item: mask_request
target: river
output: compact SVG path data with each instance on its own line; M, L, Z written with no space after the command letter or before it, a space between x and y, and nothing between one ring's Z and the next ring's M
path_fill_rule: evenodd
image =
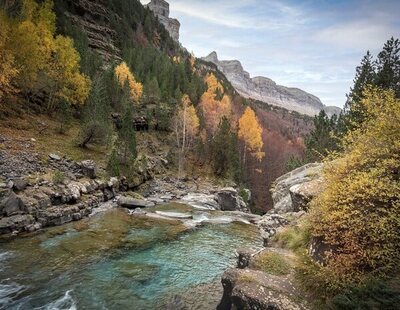
M59 227L48 229L35 235L0 243L0 309L176 309L184 307L188 309L214 309L222 293L220 277L224 270L236 263L235 249L242 247L261 248L262 242L256 227L245 222L235 220L219 211L200 210L187 205L177 204L158 206L151 211L191 216L190 224L184 224L180 221L134 216L123 209L114 209L99 213L87 219Z

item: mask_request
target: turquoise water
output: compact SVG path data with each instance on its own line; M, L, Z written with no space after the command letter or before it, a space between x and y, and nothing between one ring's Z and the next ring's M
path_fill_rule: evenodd
M221 293L217 283L224 270L235 263L234 250L240 247L260 247L262 243L255 227L242 223L209 224L193 229L189 229L178 222L158 220L139 220L121 210L114 210L97 216L85 221L59 228L55 228L39 235L0 244L0 308L13 309L156 309L175 308L177 299L184 303L187 298L191 299L191 308L205 309L214 307ZM194 210L189 211L196 217L219 217L218 213L199 213ZM209 292L211 285L215 294Z

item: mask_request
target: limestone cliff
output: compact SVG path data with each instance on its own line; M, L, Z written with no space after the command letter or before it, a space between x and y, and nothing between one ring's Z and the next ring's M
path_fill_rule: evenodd
M170 18L169 15L170 11L169 10L169 3L163 0L152 0L147 6L158 18L159 20L164 26L174 40L178 42L179 40L179 36L180 22L176 19Z
M116 46L116 31L110 26L110 18L112 13L108 8L108 2L103 0L98 1L92 0L65 0L69 7L69 9L63 13L68 17L73 24L79 26L84 31L88 38L89 47L93 48L95 50L106 60L120 60L120 51Z
M251 78L249 73L244 70L241 64L238 60L220 61L215 51L202 59L211 62L217 65L220 71L222 71L235 89L244 97L253 99L268 103L269 104L281 107L304 114L312 116L318 114L322 109L329 115L337 114L340 112L340 108L336 107L328 107L324 105L319 98L300 89L287 87L276 84L273 80L265 77L257 77Z

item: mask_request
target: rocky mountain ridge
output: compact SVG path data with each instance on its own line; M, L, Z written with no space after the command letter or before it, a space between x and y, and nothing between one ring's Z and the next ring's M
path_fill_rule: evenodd
M176 19L168 17L170 12L169 7L169 3L163 0L152 0L147 6L155 15L158 19L164 26L169 33L172 38L176 41L179 42L179 36L180 22Z
M331 106L325 106L319 98L300 89L296 88L291 88L279 85L269 78L259 76L251 78L249 73L244 70L242 64L237 60L219 60L216 51L201 59L215 64L225 75L237 92L246 98L254 99L300 113L312 116L316 115L323 109L328 115L339 114L341 110L340 108Z

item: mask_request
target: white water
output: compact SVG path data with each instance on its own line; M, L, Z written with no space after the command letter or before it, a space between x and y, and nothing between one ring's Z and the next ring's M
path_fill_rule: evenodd
M72 297L70 293L72 292L69 290L60 298L53 302L52 302L45 306L40 308L35 308L38 310L75 310L77 309L76 302Z

